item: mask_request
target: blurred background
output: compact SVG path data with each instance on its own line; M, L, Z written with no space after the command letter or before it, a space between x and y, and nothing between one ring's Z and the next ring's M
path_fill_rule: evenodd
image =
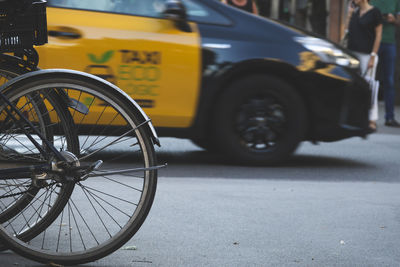
M349 0L255 0L258 7L260 15L266 17L281 20L306 29L312 32L323 36L335 42L339 42L343 35L346 12ZM397 56L396 72L395 85L397 89L400 88L400 52ZM400 31L398 28L397 35L397 51L400 51ZM396 104L400 104L400 95L398 92L396 100Z

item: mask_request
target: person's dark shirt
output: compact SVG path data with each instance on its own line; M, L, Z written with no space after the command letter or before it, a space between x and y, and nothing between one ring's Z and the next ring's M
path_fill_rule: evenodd
M382 15L379 9L375 7L373 7L360 17L360 9L357 9L353 14L351 18L349 26L349 30L348 48L351 50L359 52L368 54L372 52L376 34L375 29L378 25L383 23Z
M248 12L253 13L253 4L252 0L247 0L245 5L241 6L234 4L232 0L227 0L227 3L230 5L238 8Z

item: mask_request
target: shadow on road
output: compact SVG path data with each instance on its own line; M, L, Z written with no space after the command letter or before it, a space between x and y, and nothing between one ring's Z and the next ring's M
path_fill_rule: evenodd
M286 161L275 166L248 166L236 163L228 159L223 155L212 153L205 151L194 151L192 152L178 152L174 153L168 152L161 152L157 153L159 163L166 162L169 164L184 165L198 164L207 165L224 165L234 167L269 168L280 168L284 167L297 168L307 168L312 167L325 168L325 167L329 168L333 167L338 168L362 168L371 167L371 166L363 162L346 158L342 158L330 156L295 155L294 155Z

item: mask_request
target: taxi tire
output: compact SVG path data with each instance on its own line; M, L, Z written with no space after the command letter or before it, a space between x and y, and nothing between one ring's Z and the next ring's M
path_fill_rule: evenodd
M303 141L307 130L307 117L305 105L301 97L291 85L279 78L271 75L263 75L262 74L248 76L232 82L228 89L222 93L216 112L215 124L214 124L216 140L215 140L218 145L218 149L231 159L235 163L241 163L253 165L275 165L287 159L296 149L301 141ZM284 117L284 125L282 132L277 135L279 139L276 142L274 146L263 149L255 149L249 148L242 136L239 136L238 130L235 125L242 114L238 112L245 104L247 109L259 109L260 106L252 106L245 103L246 99L255 99L256 102L264 98L268 102L270 98L278 105L282 106ZM249 120L241 120L248 124ZM262 104L261 109L267 109Z

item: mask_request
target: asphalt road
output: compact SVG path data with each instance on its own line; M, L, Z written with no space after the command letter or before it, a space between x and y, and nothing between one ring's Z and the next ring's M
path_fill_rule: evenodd
M380 123L378 132L367 139L353 138L339 142L314 145L305 142L287 163L278 167L248 167L232 165L222 157L205 152L185 140L162 138L163 147L158 152L160 162L168 162L169 166L161 171L156 198L149 216L137 234L126 246L104 259L84 266L292 266L400 266L400 129L388 129ZM19 257L8 251L0 253L0 266L41 266ZM135 250L126 250L129 246Z

